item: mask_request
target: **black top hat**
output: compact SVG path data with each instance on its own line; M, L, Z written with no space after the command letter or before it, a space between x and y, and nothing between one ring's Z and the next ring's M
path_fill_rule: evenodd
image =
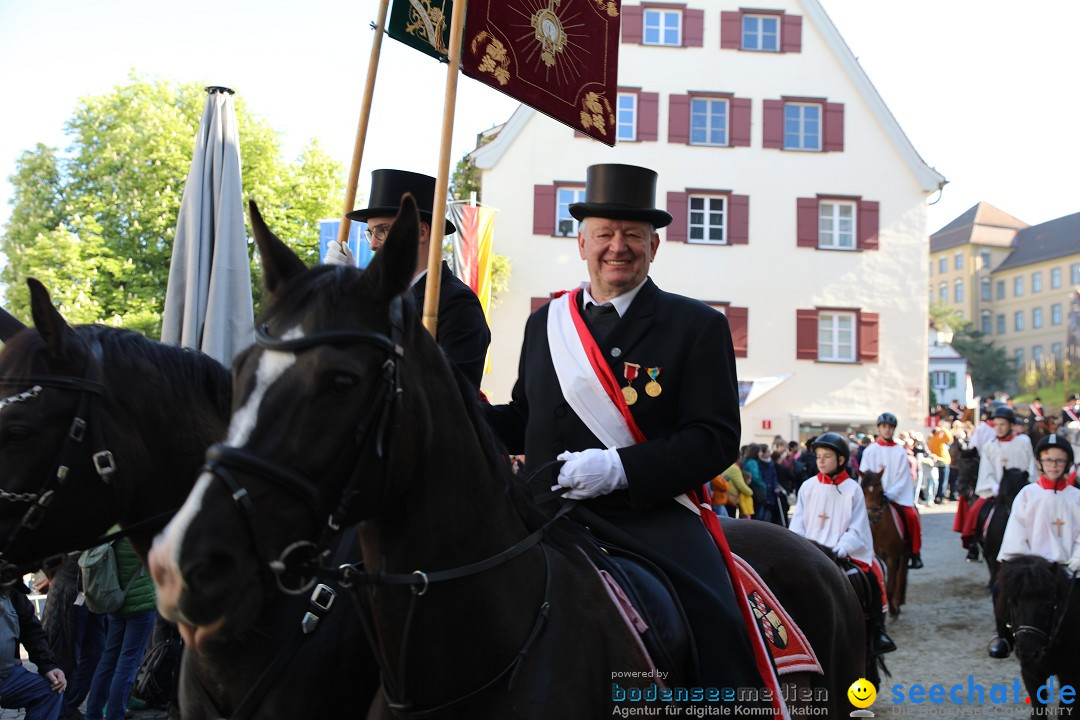
M649 222L656 228L664 227L672 223L672 216L667 212L655 207L657 172L646 168L622 164L600 164L590 166L587 171L586 192L585 202L570 204L569 213L580 221L588 216Z
M367 221L370 217L396 216L399 209L402 197L406 193L411 193L415 198L420 218L430 224L432 220L432 210L436 181L434 177L407 171L392 169L378 169L372 172L372 179L369 197L369 207L348 212L345 216L352 220ZM444 234L451 234L457 231L455 226L448 218L445 222Z

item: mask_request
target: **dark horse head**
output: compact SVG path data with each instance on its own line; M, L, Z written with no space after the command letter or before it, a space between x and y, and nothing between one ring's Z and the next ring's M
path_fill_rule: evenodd
M996 580L997 590L995 602L1001 617L1005 618L1013 634L1017 656L1022 665L1039 665L1053 648L1067 639L1060 634L1070 603L1075 606L1080 597L1070 598L1070 585L1074 582L1063 568L1038 556L1021 555L1001 564ZM1075 648L1070 641L1066 648L1068 652L1075 652Z
M322 549L320 541L341 527L372 517L388 517L406 504L411 488L388 483L390 463L395 477L409 477L426 456L436 395L414 391L404 380L426 372L431 383L447 392L455 390L457 381L404 295L415 272L419 227L415 202L407 195L386 243L366 270L329 266L308 269L266 226L254 205L250 206L254 235L261 253L269 302L259 322L258 341L234 361L234 410L225 445L208 450L208 466L173 522L157 539L150 558L153 576L159 588L159 610L179 623L195 644L224 627L239 627L256 615L264 592L276 581L287 589L302 589L291 584L297 563L311 563Z
M0 322L0 337L6 341L0 357L0 548L5 563L21 564L87 545L113 525L140 519L180 503L187 490L183 484L171 491L164 476L173 471L154 464L154 459L179 470L190 467L176 454L187 446L189 458L199 458L201 437L215 428L223 429L228 399L228 374L219 364L204 356L151 342L135 332L102 326L69 326L52 304L44 285L29 279L34 327L27 329L6 313ZM168 428L168 437L156 437L148 428ZM179 404L192 409L188 413L169 412ZM198 403L191 396L222 399ZM141 549L148 549L148 534ZM176 452L163 452L165 445Z

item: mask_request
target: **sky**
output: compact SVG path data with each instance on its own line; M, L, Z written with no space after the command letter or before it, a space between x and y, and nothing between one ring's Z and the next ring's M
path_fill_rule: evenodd
M11 177L20 154L40 142L64 149L69 141L63 129L81 97L106 93L135 73L143 78L230 86L245 98L248 107L281 133L285 155L293 159L313 137L348 169L355 137L378 3L374 0L186 0L180 4L139 0L0 0L0 225L10 216ZM927 232L932 233L979 201L986 201L1032 225L1080 210L1080 95L1077 90L1078 54L1074 29L1080 25L1080 2L1073 0L913 0L820 0L921 157L950 181L941 193L929 197ZM371 124L359 181L359 193L366 193L372 168L395 167L433 174L437 165L446 73L445 66L386 37L383 45ZM490 88L460 76L451 163L474 146L476 134L509 118L517 103Z

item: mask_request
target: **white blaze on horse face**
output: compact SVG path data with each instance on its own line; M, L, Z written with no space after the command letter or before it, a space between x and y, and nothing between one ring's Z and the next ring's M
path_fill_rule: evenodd
M179 554L186 533L192 521L201 511L205 494L213 482L213 475L203 472L181 509L155 540L150 559L154 580L159 586L159 606L164 610L171 605L174 611L183 585L179 567L180 561ZM229 430L227 444L236 447L242 446L248 439L255 425L259 407L267 391L296 361L296 354L267 350L261 355L256 372L256 383L254 389L243 405L233 416ZM302 329L298 326L286 332L281 338L288 340L303 337Z

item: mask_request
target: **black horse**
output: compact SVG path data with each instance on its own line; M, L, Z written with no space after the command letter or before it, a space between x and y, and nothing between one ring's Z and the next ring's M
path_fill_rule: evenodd
M155 543L149 560L163 611L205 639L240 624L272 596L282 578L302 579L320 562L326 540L349 522L357 521L366 573L345 568L346 578L357 585L382 670L383 689L368 717L441 709L449 717L593 718L609 714L614 672L623 687L651 682L623 674L652 669L615 609L584 548L590 546L579 527L541 514L524 495L497 451L471 391L459 380L403 295L415 269L418 225L414 201L407 196L386 242L367 270L327 267L308 269L265 226L253 205L252 224L263 261L269 300L257 344L235 362L234 386L240 390L226 445L207 452L217 474L201 478L183 510ZM804 683L829 686L829 703L840 709L844 691L863 672L862 616L841 572L802 538L763 522L726 525L732 548L742 552L802 624L829 675Z
M0 339L6 341L0 358L0 464L3 471L0 498L0 549L5 569L13 576L46 557L89 546L116 523L130 531L128 538L144 560L153 537L186 498L196 478L208 445L224 436L231 403L231 378L226 368L204 354L151 342L137 332L97 325L69 326L52 304L45 287L29 279L34 327L30 329L0 310ZM287 667L288 681L271 684L266 695L247 700L262 718L299 718L316 707L328 714L361 693L374 694L374 680L365 688L357 667L372 673L374 667L352 613L338 610L325 618L325 626L306 641ZM267 608L251 631L185 654L180 684L181 713L186 720L232 716L278 651L282 635L299 626L306 607L282 600ZM332 658L325 646L344 637L352 640Z
M1057 675L1057 688L1067 685L1076 688L1080 682L1080 663L1077 659L1077 648L1080 644L1080 590L1076 587L1078 580L1070 575L1063 567L1037 556L1022 555L1003 563L997 576L998 591L994 610L1006 620L1014 638L1016 654L1021 666L1021 673L1033 709L1046 707L1045 693L1040 697L1039 688L1052 676Z
M993 584L998 573L1000 564L997 558L1015 497L1029 483L1028 472L1014 468L1007 468L1003 472L997 495L992 504L985 505L977 526L976 540L983 552L990 576L990 583ZM988 515L989 521L984 520Z

